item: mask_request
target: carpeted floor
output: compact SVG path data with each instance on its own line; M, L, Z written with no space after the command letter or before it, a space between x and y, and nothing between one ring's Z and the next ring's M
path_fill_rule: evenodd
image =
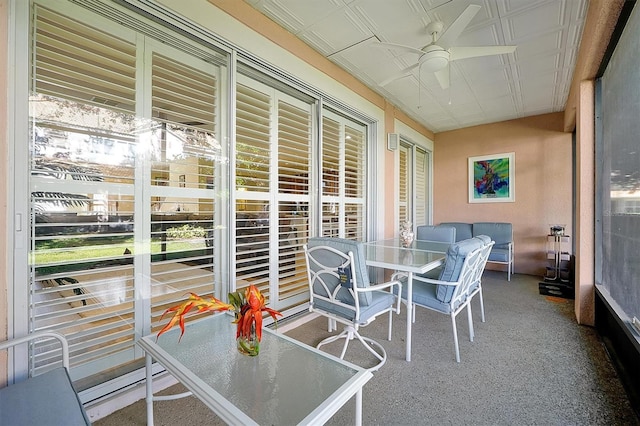
M478 303L474 301L474 322L476 334L474 342L469 342L465 313L458 317L461 363L455 363L450 317L423 309L417 310L413 333L412 362L404 361L406 311L394 317L393 340L387 341L387 317L379 318L372 324L361 330L363 335L374 338L384 346L388 355L387 362L363 388L363 425L440 425L444 424L497 425L640 425L595 329L576 324L572 300L543 296L538 293L538 277L514 275L509 283L504 273L486 271L483 281L487 321L481 324ZM156 425L171 425L196 422L202 424L222 424L219 420L194 397L154 403ZM139 401L96 422L96 426L145 425L145 401ZM325 318L317 318L288 332L290 336L313 346L327 335ZM358 342L351 342L346 359L365 367L374 363L372 357L360 350ZM351 400L329 421L331 425L353 424L355 404ZM332 348L322 347L334 353L340 352L337 344ZM167 390L173 393L182 389L177 385Z

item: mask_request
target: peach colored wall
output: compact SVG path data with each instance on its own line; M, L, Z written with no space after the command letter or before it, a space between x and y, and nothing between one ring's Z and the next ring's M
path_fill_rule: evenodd
M577 206L576 229L575 302L575 312L578 323L588 325L595 325L595 225L595 170L595 109L594 105L595 91L595 84L593 80L581 82L577 107L577 118L576 137L577 141L576 154L576 202Z
M563 113L554 113L439 133L435 135L434 164L434 224L447 221L473 222L488 221L512 222L514 231L515 261L514 272L543 276L546 264L546 236L549 231L549 224L566 224L568 234L572 233L572 134L563 132ZM515 152L515 203L468 203L468 157Z

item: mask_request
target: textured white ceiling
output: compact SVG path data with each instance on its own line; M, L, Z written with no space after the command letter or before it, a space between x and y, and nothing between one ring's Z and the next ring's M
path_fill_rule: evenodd
M459 128L564 110L570 86L589 0L244 0L249 4L282 26L326 57L351 73L435 133ZM421 48L432 40L424 27L431 21L442 21L446 29L470 3L480 5L481 9L456 41L453 46L518 45L514 53L458 60L450 63L450 89L442 89L432 73L424 71L419 75L417 69L411 75L382 86L378 84L416 62L418 55L372 46L380 41Z

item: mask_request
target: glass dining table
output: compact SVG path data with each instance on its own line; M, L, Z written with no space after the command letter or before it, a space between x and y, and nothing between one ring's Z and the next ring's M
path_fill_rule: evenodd
M407 286L407 294L406 361L411 361L412 323L413 314L412 291L414 274L423 274L443 264L445 260L445 256L450 243L437 242L433 241L414 240L410 246L403 247L399 238L393 238L364 243L366 264L369 266L407 273L407 282L403 285Z
M193 394L228 424L257 425L324 424L351 398L355 398L355 424L360 425L362 421L362 387L372 378L372 373L364 369L266 328L263 329L259 355L252 357L238 353L236 346L236 325L232 324L233 316L226 313L220 313L187 323L184 335L179 339L180 328L175 327L158 338L154 335L147 335L137 342L146 353L147 424L153 425L153 401L176 398ZM166 396L153 396L153 359L162 366L187 388L189 392Z

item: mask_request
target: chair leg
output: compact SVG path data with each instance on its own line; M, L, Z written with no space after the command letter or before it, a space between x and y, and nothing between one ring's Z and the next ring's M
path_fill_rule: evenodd
M392 321L394 311L389 311L389 315L388 334L388 341L391 341L392 339L392 325L393 319Z
M460 360L459 348L458 341L457 330L455 316L453 313L451 315L453 331L454 342L455 350L456 360L459 364Z
M485 315L483 299L483 294L481 286L478 293L480 302L481 314L481 321L484 322L485 322Z
M387 357L384 347L374 340L366 337L361 336L357 330L353 326L347 325L341 333L327 338L318 343L316 347L317 349L326 344L334 342L340 339L345 339L341 354L339 359L344 359L349 342L355 338L359 340L367 350L373 354L380 362L367 370L372 371L376 371L385 364ZM378 350L374 349L375 346Z
M354 335L354 330L350 327L346 327L347 332L345 337L345 341L343 347L340 357L340 359L344 359L349 342L353 339Z
M471 305L469 302L467 305L467 312L469 329L470 341L473 342L474 336L474 330L472 316Z

